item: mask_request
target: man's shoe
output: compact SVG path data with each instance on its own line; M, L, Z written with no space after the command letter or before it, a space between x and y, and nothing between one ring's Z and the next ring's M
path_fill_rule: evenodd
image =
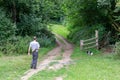
M37 69L35 66L34 69Z

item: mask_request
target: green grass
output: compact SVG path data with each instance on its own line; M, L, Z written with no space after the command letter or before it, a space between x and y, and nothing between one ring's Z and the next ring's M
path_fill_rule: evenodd
M68 28L64 26L59 24L51 24L48 26L50 30L54 33L58 34L66 38L69 33L68 29L66 29Z
M0 80L20 80L20 78L24 73L25 72L29 69L30 69L31 59L32 59L30 55L29 57L26 52L26 55L12 56L6 56L2 55L0 58ZM49 48L41 48L39 52L39 62L42 58L43 60L43 55L44 55L52 48L47 49Z
M0 73L1 77L0 75L0 80L19 80L20 76L27 70L29 69L29 66L31 58L27 56L13 56L7 57L9 56L6 57L4 56L0 58Z
M111 54L103 54L96 50L93 50L94 53L93 56L87 55L85 52L81 51L80 50L80 49L76 47L74 50L72 57L74 60L75 64L71 64L69 67L61 69L57 71L46 71L48 70L40 72L29 79L30 80L54 80L55 77L59 76L63 76L64 80L116 80L120 79L120 75L119 77L120 71L120 62L119 60L115 60L113 55Z

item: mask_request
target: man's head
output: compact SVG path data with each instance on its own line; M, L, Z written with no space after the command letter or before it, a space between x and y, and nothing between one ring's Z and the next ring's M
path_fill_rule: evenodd
M35 40L37 40L37 37L35 36L32 38Z

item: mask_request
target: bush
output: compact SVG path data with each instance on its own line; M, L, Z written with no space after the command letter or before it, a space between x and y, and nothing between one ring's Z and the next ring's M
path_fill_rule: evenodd
M18 54L27 54L28 49L31 38L32 37L25 36L27 37L19 37L21 36L17 37L18 40L15 44L15 50L17 51L14 51Z
M31 14L29 15L25 14L21 14L20 17L20 22L17 22L17 26L16 35L24 36L29 35L30 36L35 35L37 30L39 30L39 28L44 27L46 26L42 26L45 24L43 22L42 24L42 19L41 18L37 18L35 15Z
M6 44L4 44L4 45L0 47L0 52L1 50L3 54L4 53L6 55L16 55L27 54L28 48L30 43L33 39L33 37L28 36L24 37L18 36L16 37L12 37L8 39L7 40ZM41 48L46 47L50 47L55 45L55 42L53 38L49 38L46 36L42 37L38 37L38 41L40 44Z
M55 46L55 39L54 38L50 38L46 36L43 37L39 38L38 37L38 42L39 42L41 47L46 47Z
M27 36L25 37L18 36L16 37L12 37L8 39L5 45L0 48L3 53L7 55L19 54L23 54L27 53L27 48L28 50L29 43L31 39L31 38Z

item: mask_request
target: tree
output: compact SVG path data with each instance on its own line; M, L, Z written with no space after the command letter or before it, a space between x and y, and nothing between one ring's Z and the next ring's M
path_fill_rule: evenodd
M105 33L106 35L109 31L111 32L110 41L112 42L116 42L114 41L118 40L118 37L116 37L119 30L119 25L117 20L116 22L115 14L117 18L118 14L116 15L117 14L113 11L116 9L116 5L117 1L115 0L79 0L75 1L71 0L72 1L66 0L63 2L65 3L63 7L64 13L65 11L67 23L71 32L69 36L69 37L72 41L76 43L76 39L78 42L81 38L83 39L90 38L88 37L94 36L94 30L96 29L100 31L101 32L100 35L101 40L106 36ZM90 33L92 34L89 34Z
M0 3L2 8L4 8L6 12L6 16L7 15L10 17L14 24L16 24L16 35L26 36L27 35L31 36L36 35L40 36L41 35L37 34L39 30L40 32L42 29L46 29L47 32L47 23L49 19L49 17L46 9L48 9L46 8L50 6L46 6L46 0L33 0L35 1L27 0L1 0ZM48 33L52 35L50 36L54 36L50 33Z
M48 0L32 0L34 1L30 0L0 0L0 6L1 12L0 10L2 16L0 16L0 19L4 19L5 20L1 20L0 23L1 32L0 32L2 36L0 38L3 38L4 36L4 39L2 39L0 41L2 41L2 40L6 43L5 44L9 43L12 46L19 44L19 43L23 45L22 42L22 40L21 41L17 40L19 39L19 36L21 36L21 39L24 38L26 39L26 36L30 36L31 37L35 35L36 35L41 42L41 45L46 47L50 45L54 45L55 41L55 37L54 36L47 28L47 27L50 17L47 9L51 9L49 7L51 6L45 6L48 5L47 1ZM2 45L0 47L4 47L1 49L6 49L6 47ZM15 50L12 51L16 51L16 49L17 48L14 48ZM5 40L6 38L7 42L6 41ZM28 40L24 41L27 42L27 41ZM24 45L26 46L25 43ZM10 37L10 41L9 39ZM50 2L49 0L48 1ZM11 41L13 42L10 42Z
M16 27L15 26L10 19L6 17L4 10L0 8L0 16L1 14L0 19L0 46L3 46L7 41L7 39L15 35L14 31L15 33L15 30Z

